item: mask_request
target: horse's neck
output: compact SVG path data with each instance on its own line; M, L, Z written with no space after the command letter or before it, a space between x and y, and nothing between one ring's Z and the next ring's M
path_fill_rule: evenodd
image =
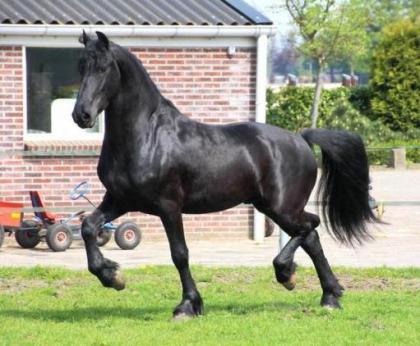
M159 103L162 96L154 83L148 74L142 63L131 54L126 51L121 51L119 64L121 76L121 86L122 98L121 102L137 106L140 106L145 112L147 110L153 112Z
M121 140L132 137L133 132L138 132L139 128L146 128L152 114L155 112L163 98L158 89L149 76L139 60L138 61L129 53L120 48L116 52L117 60L121 75L120 86L118 94L114 96L106 111L105 127L107 139L111 138L115 141L118 136Z

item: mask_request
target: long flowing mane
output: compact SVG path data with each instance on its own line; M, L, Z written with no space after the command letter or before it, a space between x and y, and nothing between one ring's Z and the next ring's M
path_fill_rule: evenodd
M131 52L129 50L114 43L112 43L110 48L116 60L121 72L124 74L128 73L131 77L135 76L141 78L142 82L146 83L149 88L155 92L162 96L161 92L150 76L143 64L142 61Z

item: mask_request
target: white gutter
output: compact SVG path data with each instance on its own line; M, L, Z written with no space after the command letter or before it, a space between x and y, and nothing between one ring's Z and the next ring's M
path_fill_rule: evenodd
M0 35L7 36L78 36L83 29L89 34L93 34L97 31L101 31L111 37L240 37L244 36L251 37L258 37L262 35L266 35L271 36L275 34L275 27L270 25L246 26L179 26L173 25L169 26L121 25L47 25L41 24L37 25L27 24L0 24Z
M256 97L256 122L262 123L266 123L266 98L267 76L267 60L268 42L267 35L263 34L258 37L257 42L257 54ZM254 240L259 243L263 242L265 237L265 215L261 213L256 209L254 207L254 226L253 230Z

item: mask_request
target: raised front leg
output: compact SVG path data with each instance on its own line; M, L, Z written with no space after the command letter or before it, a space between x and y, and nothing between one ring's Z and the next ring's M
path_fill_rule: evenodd
M120 216L124 213L116 204L108 194L106 194L101 204L92 214L85 218L82 224L82 235L85 245L88 263L88 268L91 273L98 277L103 286L115 288L117 290L122 290L125 286L125 282L119 269L119 265L115 262L105 258L102 254L97 244L97 235L100 228L106 223L111 221Z
M169 242L172 259L179 273L182 285L182 299L179 305L173 311L174 318L193 317L203 313L203 303L190 272L189 266L188 251L185 240L183 227L182 216L181 212L177 210L165 212L161 219L165 229Z

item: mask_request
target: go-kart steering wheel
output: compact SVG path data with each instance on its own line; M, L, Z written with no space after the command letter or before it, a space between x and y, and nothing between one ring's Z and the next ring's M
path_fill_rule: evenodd
M79 198L83 197L87 194L88 194L90 190L90 186L88 182L87 181L83 181L77 185L71 190L69 195L70 199L75 200L79 199Z

